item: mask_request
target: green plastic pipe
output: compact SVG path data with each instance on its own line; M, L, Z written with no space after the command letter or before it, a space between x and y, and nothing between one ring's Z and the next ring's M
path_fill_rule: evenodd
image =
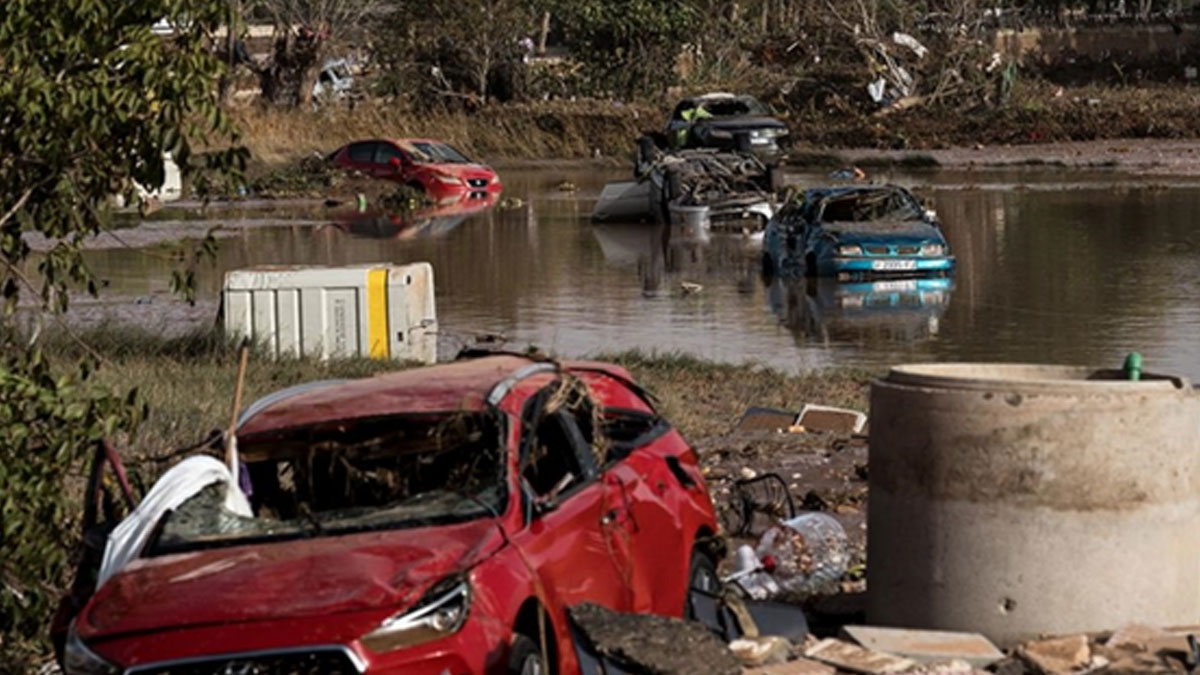
M1129 381L1140 381L1143 370L1143 356L1138 352L1131 352L1126 357L1124 365L1124 370Z

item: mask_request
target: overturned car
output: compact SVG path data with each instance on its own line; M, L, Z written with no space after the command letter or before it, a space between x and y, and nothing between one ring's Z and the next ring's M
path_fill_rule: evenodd
M110 535L94 507L86 510L91 548L57 623L66 675L216 673L571 673L579 671L566 610L586 602L621 611L681 616L691 587L710 587L715 576L710 540L718 526L694 451L656 411L647 394L620 367L598 363L553 363L512 355L494 355L358 380L311 383L272 394L249 408L237 424L237 444L226 444L228 464L204 453L175 465ZM97 501L96 470L87 498Z
M781 178L776 167L764 165L755 155L706 149L663 152L649 136L639 141L638 160L634 180L610 182L604 188L592 212L591 221L596 224L653 222L699 225L717 230L760 233L775 211L775 194Z
M840 280L931 276L944 277L953 273L955 260L933 212L926 209L908 189L891 184L808 189L791 198L768 223L764 235L762 260L764 273L769 276L792 276L797 275L835 277Z

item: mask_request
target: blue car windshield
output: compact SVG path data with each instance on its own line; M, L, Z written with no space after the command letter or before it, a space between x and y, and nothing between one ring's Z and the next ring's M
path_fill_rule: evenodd
M820 219L825 222L913 221L923 219L924 209L910 194L897 189L857 191L828 198L823 202Z

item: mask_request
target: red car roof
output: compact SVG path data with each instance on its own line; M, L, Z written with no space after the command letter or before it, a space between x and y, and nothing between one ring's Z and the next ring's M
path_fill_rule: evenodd
M538 362L528 358L505 354L472 359L446 364L386 373L373 377L322 386L279 400L253 415L239 427L239 436L246 437L291 427L408 413L430 413L456 411L482 411L488 407L487 397L498 384ZM563 362L562 367L569 370L596 370L620 379L630 379L624 369L610 364L587 362Z

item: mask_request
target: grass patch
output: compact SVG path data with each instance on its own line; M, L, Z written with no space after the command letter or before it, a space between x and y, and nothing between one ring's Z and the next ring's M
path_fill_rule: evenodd
M641 384L656 395L661 405L661 412L689 438L698 438L728 433L749 406L763 406L799 410L806 402L842 406L865 411L868 404L869 382L879 374L864 370L846 369L815 371L793 375L752 363L740 364L717 363L678 353L665 354L631 351L597 356L602 360L613 361L627 368Z
M120 393L136 386L150 407L150 416L135 434L120 440L121 451L148 481L162 468L155 462L140 468L142 461L163 455L172 449L189 446L229 423L236 373L237 347L218 331L204 330L168 338L129 325L100 325L79 336L105 360L92 376L94 385ZM751 363L741 365L716 363L677 353L662 354L634 351L596 356L623 365L660 400L662 412L690 439L727 433L750 405L797 409L808 402L851 407L866 411L869 382L877 373L859 370L831 370L792 375ZM363 377L408 367L401 363L364 359L330 360L272 359L254 354L248 363L243 400L245 404L281 388L316 379ZM67 359L83 355L77 342L59 333L46 337L46 348Z

